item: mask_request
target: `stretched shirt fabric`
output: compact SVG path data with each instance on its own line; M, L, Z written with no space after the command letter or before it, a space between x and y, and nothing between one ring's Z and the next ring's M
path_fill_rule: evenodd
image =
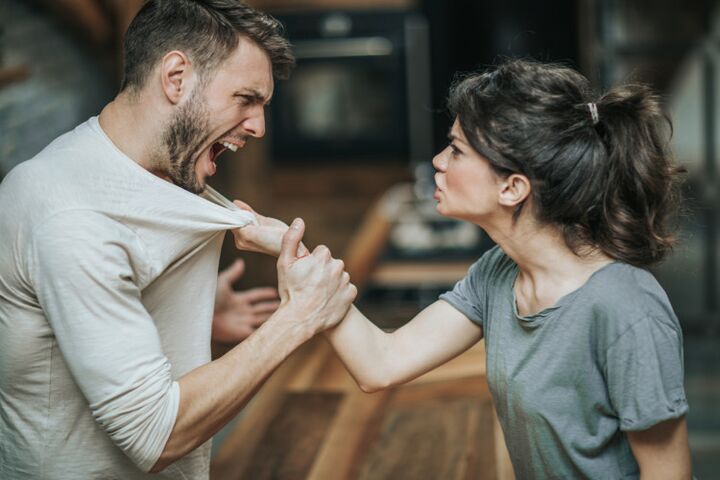
M153 175L119 151L105 135L95 117L55 141L34 158L13 169L0 186L0 442L0 478L85 479L112 479L159 478L146 474L157 461L174 425L179 405L179 377L210 360L210 334L220 248L224 232L256 221L252 214L240 210L211 189L199 197ZM209 477L209 442L167 468L161 477L177 479Z
M483 328L487 357L487 377L517 479L622 479L639 477L639 470L624 432L648 429L659 422L684 415L688 409L683 386L682 335L678 321L663 290L649 272L620 262L610 264L595 272L584 286L561 298L555 306L531 316L521 317L517 311L513 287L519 268L499 247L494 247L472 266L465 278L440 297Z

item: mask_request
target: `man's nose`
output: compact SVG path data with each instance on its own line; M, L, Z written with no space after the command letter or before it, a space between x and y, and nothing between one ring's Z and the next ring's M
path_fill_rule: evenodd
M243 127L245 131L253 137L260 138L264 136L265 132L265 111L263 107L260 107L250 115L243 123Z

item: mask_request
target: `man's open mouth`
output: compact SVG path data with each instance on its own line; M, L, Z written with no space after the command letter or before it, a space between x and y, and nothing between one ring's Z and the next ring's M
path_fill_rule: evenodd
M212 146L210 150L210 160L214 163L217 159L224 151L228 149L228 147L227 147L221 143L217 142L212 145Z
M235 152L243 146L241 145L223 140L216 142L210 147L209 154L210 165L208 173L212 176L215 172L217 167L216 163L221 154L228 150Z
M217 142L226 148L234 152L235 152L238 150L239 146L235 144L225 141L221 141L223 142Z

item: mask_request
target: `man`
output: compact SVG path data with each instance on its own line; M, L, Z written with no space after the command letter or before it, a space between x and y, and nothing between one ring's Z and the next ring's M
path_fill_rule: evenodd
M333 259L325 246L309 253L301 243L305 225L298 218L291 227L228 202L205 184L223 150L241 148L248 138L264 136L264 108L273 94L273 72L282 78L293 61L286 41L280 36L278 22L234 0L149 0L129 27L125 47L125 78L119 94L99 115L57 139L37 156L13 169L0 186L0 385L0 478L144 478L148 472L161 472L168 478L207 478L209 469L209 438L240 410L278 364L307 339L339 322L356 294L341 261ZM216 361L210 362L209 345L220 243L225 230L232 228L238 248L278 255L279 308L254 334Z

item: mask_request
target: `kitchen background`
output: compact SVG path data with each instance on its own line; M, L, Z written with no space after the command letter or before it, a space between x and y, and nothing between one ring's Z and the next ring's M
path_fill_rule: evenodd
M581 70L601 89L623 80L642 80L657 87L674 122L674 147L679 161L687 167L686 210L678 220L683 242L670 259L654 271L668 293L685 330L686 386L691 408L688 418L693 459L698 478L712 478L720 469L720 218L720 7L714 0L553 0L486 0L464 1L422 0L257 0L250 3L281 18L298 56L298 67L290 81L279 83L268 117L268 137L237 153L225 153L213 184L228 197L243 199L259 211L288 221L299 215L308 222L307 244L323 243L348 262L362 291L360 302L387 328L395 327L459 278L469 263L492 244L477 228L437 217L432 206L432 155L444 146L450 120L443 107L447 90L456 72L475 70L510 55L567 63ZM115 93L119 79L121 35L141 0L1 0L0 5L0 177L44 147L49 141L95 114ZM274 260L245 254L249 269L241 288L274 283ZM235 254L230 243L224 247L222 265L229 263Z

